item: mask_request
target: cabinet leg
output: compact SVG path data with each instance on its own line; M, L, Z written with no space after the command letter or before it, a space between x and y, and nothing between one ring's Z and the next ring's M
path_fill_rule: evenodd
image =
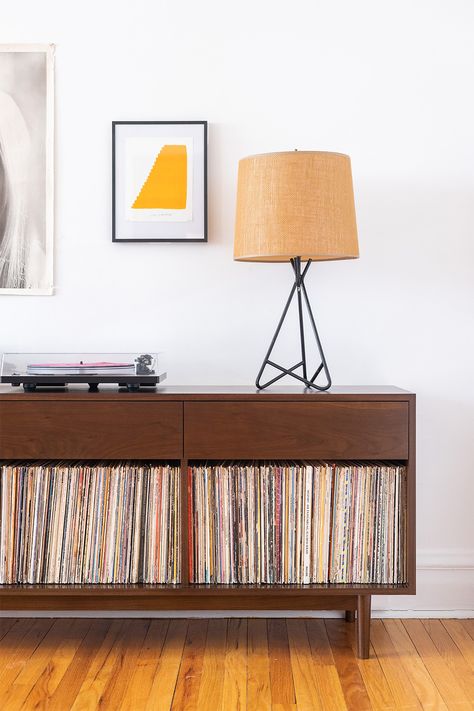
M346 610L345 613L345 621L349 623L353 623L355 620L355 611L353 610Z
M359 595L357 599L357 623L356 627L357 641L357 653L359 658L364 659L369 658L370 640L370 629L371 607L371 595Z

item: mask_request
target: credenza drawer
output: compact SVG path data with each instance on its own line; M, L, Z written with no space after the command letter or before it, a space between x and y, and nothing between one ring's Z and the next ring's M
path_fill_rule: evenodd
M186 402L184 434L185 457L197 459L217 459L221 458L252 459L284 458L303 459L406 459L408 455L408 403L403 401L323 402L300 403L296 402Z
M109 402L66 402L46 401L0 402L0 459L98 459L102 458L113 459L127 458L140 459L179 459L182 455L182 402Z

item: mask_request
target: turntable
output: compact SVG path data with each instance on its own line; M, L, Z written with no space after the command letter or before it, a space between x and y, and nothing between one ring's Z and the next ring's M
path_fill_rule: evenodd
M22 387L26 391L32 391L43 387L63 387L75 383L88 384L90 391L97 391L100 384L116 384L131 391L137 391L142 387L146 388L155 387L167 377L161 365L161 354L157 353L136 352L108 354L100 353L4 353L2 359L0 382Z

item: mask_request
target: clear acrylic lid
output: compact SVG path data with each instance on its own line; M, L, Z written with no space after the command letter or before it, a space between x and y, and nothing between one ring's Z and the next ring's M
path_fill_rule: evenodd
M124 353L89 353L79 352L71 353L4 353L2 357L0 374L2 382L9 382L12 377L49 376L53 377L64 376L92 376L96 377L105 376L139 376L144 378L162 376L164 371L162 353L141 351Z

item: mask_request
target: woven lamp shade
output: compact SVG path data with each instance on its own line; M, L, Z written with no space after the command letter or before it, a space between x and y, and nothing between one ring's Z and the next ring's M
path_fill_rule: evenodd
M236 219L234 246L234 259L244 261L283 262L297 256L305 260L328 260L358 258L359 254L350 158L346 155L331 152L293 151L255 155L242 159L239 164Z

